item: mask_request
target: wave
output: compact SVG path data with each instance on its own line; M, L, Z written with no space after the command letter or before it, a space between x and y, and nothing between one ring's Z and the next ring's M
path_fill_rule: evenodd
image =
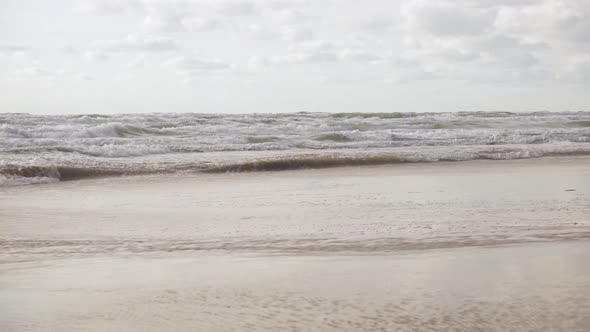
M57 139L61 139L110 138L130 138L142 136L153 135L157 136L164 135L168 135L167 128L162 129L154 128L144 128L138 125L134 125L117 123L107 123L84 127L79 125L65 124L56 125L48 124L37 125L33 128L20 125L16 125L0 124L0 137L9 138L32 139L52 138Z
M412 118L412 117L432 115L436 113L425 113L403 112L379 113L350 112L352 113L333 113L330 115L334 118L370 118L389 119Z
M275 171L312 168L313 169L348 166L378 165L400 163L404 161L398 156L382 156L356 157L338 157L334 156L318 157L300 157L262 160L224 165L213 167L203 170L203 172L210 173L237 172Z
M9 167L0 169L0 184L10 185L13 183L17 184L42 183L83 179L87 178L106 177L131 175L135 173L114 169L90 168L79 167L57 166L24 166L22 167Z
M324 141L343 142L349 142L353 140L341 133L327 133L329 134L325 134L314 137L313 139L317 141Z
M93 177L154 173L195 172L229 172L279 170L419 162L454 161L485 159L511 159L586 154L590 151L590 112L535 113L486 112L429 113L301 113L279 114L224 114L160 113L137 114L50 116L0 113L0 185L48 182ZM14 170L18 167L37 167Z
M246 139L247 143L253 144L268 143L276 142L282 140L278 137L274 136L247 136Z
M77 132L72 135L73 137L82 138L91 138L114 137L132 137L137 136L144 135L149 132L144 129L136 126L130 125L126 125L115 123L109 123L88 128L81 130Z
M317 169L352 166L373 166L412 163L454 162L476 160L499 160L526 159L543 157L590 156L590 150L567 150L563 151L553 150L549 151L499 148L491 150L468 151L440 154L428 154L394 153L375 155L354 156L338 155L299 155L235 162L175 163L157 166L152 168L148 165L136 165L132 167L124 165L109 167L38 166L6 167L0 169L0 186L7 186L77 180L83 179L124 176L159 174L190 173L196 174L201 173L256 172L293 170L304 169Z
M53 167L45 167L29 166L27 167L22 167L6 168L0 169L0 186L12 186L36 184L50 183L60 181L60 174L57 168Z
M461 152L437 155L431 155L427 154L419 155L405 153L358 156L298 156L274 158L223 164L199 169L198 172L209 173L242 172L253 172L278 171L304 169L316 169L353 166L371 166L412 163L454 162L478 160L505 160L538 158L543 157L590 156L590 150L546 151L537 151L522 149L501 149L485 150L474 152Z

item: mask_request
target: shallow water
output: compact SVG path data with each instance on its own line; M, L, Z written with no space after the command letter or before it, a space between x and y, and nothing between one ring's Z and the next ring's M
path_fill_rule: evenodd
M0 262L45 260L60 257L88 257L104 255L138 255L177 252L217 251L301 255L309 254L384 253L412 250L582 239L590 237L590 157L575 157L501 161L483 161L290 171L247 174L243 173L109 178L31 186L0 188Z

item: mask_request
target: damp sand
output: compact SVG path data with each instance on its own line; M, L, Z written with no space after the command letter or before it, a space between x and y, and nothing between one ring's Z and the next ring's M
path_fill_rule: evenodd
M590 157L400 165L277 172L172 176L144 176L77 181L0 189L0 327L1 331L54 330L64 331L261 330L409 330L535 331L544 330L587 331L590 327L590 271L586 263L590 258Z

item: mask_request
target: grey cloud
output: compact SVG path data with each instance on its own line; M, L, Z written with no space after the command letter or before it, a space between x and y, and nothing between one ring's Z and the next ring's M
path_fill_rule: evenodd
M559 31L555 22L571 22L568 18L573 12L568 5L557 5L558 10L553 0L540 3L509 4L505 1L494 4L484 1L474 2L472 6L456 2L435 2L413 1L402 9L404 38L412 42L407 44L404 53L411 55L412 63L406 63L401 59L393 59L395 68L429 68L427 72L437 77L473 81L495 81L503 76L510 77L515 80L541 76L552 77L546 73L551 70L558 70L556 66L567 48L554 48L562 42L553 40L549 33L542 33L545 25L552 25L551 32ZM563 23L561 30L568 30ZM471 74L476 72L482 75Z
M554 44L561 45L568 43L572 46L583 48L590 46L590 6L590 2L568 1L546 1L544 2L531 4L518 7L507 7L499 9L495 24L495 26L500 30L514 35L518 35L531 40L550 41Z
M393 18L388 16L375 16L368 19L363 22L361 22L360 27L364 31L377 34L382 34L384 33L393 27L395 22Z
M59 47L60 51L67 54L74 54L78 52L78 50L76 46L71 44L64 44L60 46Z
M511 67L518 67L522 68L529 67L538 63L538 59L536 53L547 49L546 44L536 43L529 43L517 38L505 35L493 34L462 44L469 49L471 53L475 53L480 54L480 57L486 57L494 63Z
M225 15L238 16L244 16L253 15L257 13L259 9L255 3L251 1L243 0L223 0L225 1L220 1L214 2L217 4L217 8L219 12Z
M466 44L470 45L471 48L478 50L489 52L494 52L519 49L529 51L533 51L546 49L547 45L537 42L526 42L519 38L507 35L495 33L483 36L472 40L468 40Z
M412 2L403 10L407 20L413 28L421 30L432 35L449 36L454 36L477 35L483 33L492 26L495 15L493 12L481 10L468 10L454 6L436 2L427 3L421 2Z

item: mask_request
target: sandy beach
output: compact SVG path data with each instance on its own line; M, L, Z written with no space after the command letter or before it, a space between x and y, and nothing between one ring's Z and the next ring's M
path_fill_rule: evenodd
M406 330L537 331L542 330L587 331L590 327L587 314L590 310L590 271L585 264L590 258L590 157L567 157L501 161L448 162L274 172L121 177L64 182L31 186L0 188L0 331L202 330Z
M483 332L590 332L590 0L408 0L384 1L230 0L113 0L45 1L0 0L0 231L0 332L350 331Z

